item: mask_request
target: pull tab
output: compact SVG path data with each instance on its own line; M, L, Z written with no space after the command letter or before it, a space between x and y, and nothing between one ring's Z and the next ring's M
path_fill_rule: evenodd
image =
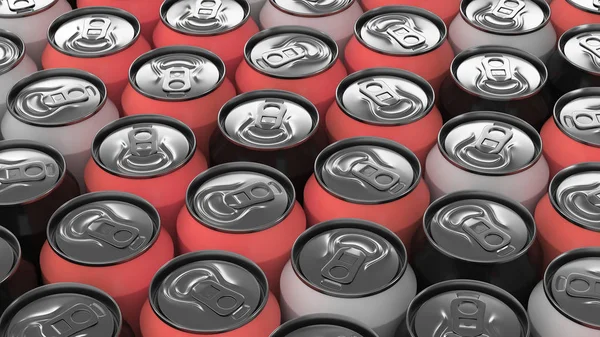
M513 133L510 129L497 125L487 125L483 130L474 147L479 151L483 153L490 154L499 154L512 137Z
M102 40L107 38L109 29L111 25L111 20L107 18L98 17L94 17L85 19L81 35L84 39L89 40Z
M595 206L600 208L600 188L598 188L596 189L591 191L591 193L587 194L587 198L589 203Z
M119 249L124 249L128 247L136 240L139 235L139 231L137 228L125 225L107 218L101 218L94 221L87 227L86 231L90 237L103 241ZM118 233L119 237L116 237Z
M399 43L403 48L408 49L416 49L422 46L426 42L426 38L420 33L413 29L408 23L408 21L404 21L406 22L401 22L387 29L387 34Z
M135 156L142 157L146 157L154 154L158 152L158 134L156 130L150 126L141 126L135 127L128 134L129 141L130 145L130 152Z
M584 49L593 54L596 58L600 58L600 37L593 35L592 36L588 36L581 39L579 41L580 46Z
M99 312L94 310L94 305L88 306L81 303L72 307L63 313L43 323L41 327L42 335L46 337L67 337L74 336L83 331L99 323L99 317L104 317L105 313L100 308L96 308Z
M365 253L355 248L341 248L336 252L334 256L321 270L321 275L326 279L322 281L324 285L328 286L328 283L333 282L333 287L340 288L339 284L351 284L357 275L360 268L366 259Z
M225 317L233 315L244 303L244 296L212 280L204 280L197 283L192 289L191 294L194 299L207 306L219 315Z
M35 6L36 5L35 0L7 0L9 9L14 12L18 12L16 13L32 10Z
M461 337L475 337L483 334L485 322L484 323L486 304L479 300L479 295L475 294L464 294L458 294L458 298L453 300L451 303L451 311L450 318L452 322L452 329L455 334Z
M224 196L224 200L227 205L237 210L244 209L254 205L270 201L275 198L274 192L271 189L265 182L256 182L245 187L231 192Z
M90 97L85 87L78 85L70 85L62 87L62 88L46 94L42 98L42 100L47 107L54 109L60 108L72 104L79 103L87 101Z
M283 100L267 100L260 104L257 110L257 117L255 123L256 126L262 129L268 130L279 129L283 123L283 119L287 111L287 106L285 105ZM273 108L278 111L270 112L268 110L269 108Z
M500 0L492 11L492 14L497 17L503 19L514 19L516 15L524 9L526 5L524 1L520 0Z
M397 104L402 98L388 86L384 81L372 79L359 83L359 91L377 105L381 107L391 106Z
M513 79L513 75L510 66L510 62L508 58L501 56L487 57L487 56L482 59L482 65L484 69L487 79L497 82L504 82Z
M566 286L566 290L567 294L573 297L600 300L600 278L590 276L578 273L573 273L568 276ZM577 288L574 287L574 284L577 284ZM583 285L587 285L586 287L582 287Z
M183 67L172 67L164 71L164 77L163 84L162 88L164 92L171 93L183 93L188 92L191 88L191 73L189 68Z
M199 19L204 20L213 19L217 16L222 5L222 0L197 0L196 3L197 8L196 17Z
M40 181L46 179L46 168L43 162L39 161L33 161L31 162L27 162L15 165L8 165L0 168L0 184L11 184L27 182Z
M463 230L470 236L475 239L482 248L489 252L496 252L509 245L511 241L511 237L506 233L492 224L485 221L480 220L471 224L463 224Z
M399 183L400 175L385 168L376 163L368 161L357 162L352 168L351 171L354 176L365 182L380 191L387 191Z
M299 46L285 46L280 48L271 50L263 53L262 58L267 65L272 68L278 68L285 65L297 60L304 58L306 54L305 50Z
M600 122L599 115L594 112L588 111L575 111L572 116L572 120L575 127L580 130L589 130L593 129L600 128ZM582 122L583 119L587 122ZM587 121L591 120L591 122Z

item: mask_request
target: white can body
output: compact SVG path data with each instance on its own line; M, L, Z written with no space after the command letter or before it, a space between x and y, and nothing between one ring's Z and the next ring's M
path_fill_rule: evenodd
M499 194L521 203L533 214L536 204L546 192L549 179L549 167L543 156L532 166L525 170L517 173L504 176L493 176L481 175L469 172L457 166L444 157L436 145L430 152L426 160L425 179L430 189L432 201L451 192L470 190L490 192Z
M260 18L259 20L260 14L260 13L264 5L266 0L249 0L248 2L250 6L250 15L254 21L258 24L259 24Z
M280 303L283 321L287 321L305 315L323 313L342 315L359 321L371 328L381 337L393 337L396 330L403 319L409 304L416 295L417 286L415 274L409 264L401 279L387 290L368 297L358 298L342 298L330 296L315 290L307 285L296 275L289 260L281 274L281 290Z
M22 79L36 72L38 69L36 65L28 55L24 55L23 59L12 69L5 73L0 75L0 121L4 114L7 109L6 104L7 96L9 92L16 83Z

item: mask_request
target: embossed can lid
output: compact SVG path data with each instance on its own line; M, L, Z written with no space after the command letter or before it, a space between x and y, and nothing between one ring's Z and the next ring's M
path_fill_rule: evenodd
M274 6L282 11L295 15L307 17L320 17L333 15L345 10L354 4L356 0L269 0Z
M596 76L600 76L600 24L588 24L575 27L565 32L560 38L558 44L558 50L566 60L578 68Z
M0 285L7 279L8 279L17 267L21 256L21 248L17 238L7 229L1 226L0 227Z
M248 2L245 0L167 0L163 2L160 10L161 18L164 24L174 30L184 34L193 35L216 35L226 33L236 29L247 21L249 17L250 9Z
M50 8L60 0L5 0L0 2L0 17L5 18L15 18L34 15L38 14Z
M306 315L287 322L275 330L269 337L378 337L371 329L364 326L360 323L342 316L327 314L315 314L311 315Z
M580 143L596 147L600 147L600 87L590 87L572 91L562 96L555 105L553 117L555 122L558 127L564 134Z
M8 72L17 66L25 56L25 45L22 39L15 34L5 30L0 29L0 75Z
M537 30L543 27L549 22L551 14L550 7L545 0L463 0L460 9L462 17L469 23L479 29L496 34L507 35L516 35L527 34Z
M595 14L600 14L600 0L567 0L567 2L576 7L582 10Z

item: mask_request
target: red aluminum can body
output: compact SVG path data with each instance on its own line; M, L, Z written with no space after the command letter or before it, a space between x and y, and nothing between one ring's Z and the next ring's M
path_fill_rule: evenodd
M595 1L567 0L554 0L550 5L552 13L551 21L556 31L558 37L559 37L568 30L577 26L588 24L593 24L600 23L600 8L594 6Z
M432 1L430 0L361 0L362 6L365 11L389 5L405 5L419 7L430 11L440 17L448 27L459 11L461 0Z

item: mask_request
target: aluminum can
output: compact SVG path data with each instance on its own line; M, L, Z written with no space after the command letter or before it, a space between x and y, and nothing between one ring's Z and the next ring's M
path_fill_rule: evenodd
M377 224L367 221L355 219L337 219L324 222L312 227L300 236L292 248L291 260L286 264L281 276L281 294L280 301L284 321L311 314L338 314L357 320L375 331L379 337L393 337L398 326L404 317L407 307L416 294L417 287L415 275L407 260L407 252L401 240L391 231Z
M542 154L542 144L540 135L529 125L522 120L503 113L478 111L461 115L447 122L440 131L437 146L432 149L427 158L425 169L425 178L430 189L433 200L450 193L458 191L473 190L496 193L520 203L533 213L537 203L544 194L548 185L549 175L548 165Z
M591 24L596 24L600 23L600 5L597 0L558 0L552 2L551 9L553 13L560 13L551 16L551 21L557 33L557 36L560 36L572 28L580 25Z
M444 81L440 90L440 110L445 121L468 112L488 110L501 112L518 117L524 120L539 131L543 125L551 115L554 102L546 84L548 77L548 71L543 63L534 56L513 48L492 46L482 46L467 50L456 56L451 67L450 74Z
M447 40L447 29L442 19L430 12L419 7L405 6L386 6L368 11L357 20L354 29L354 35L347 44L345 51L345 63L349 72L352 73L363 69L375 67L384 67L397 68L412 72L422 77L431 84L436 92L447 73L454 56L452 49Z
M156 47L161 47L173 45L189 45L204 48L218 55L223 61L227 70L227 77L234 82L237 67L243 61L244 45L251 37L259 31L257 24L250 16L250 4L245 0L165 0L160 9L161 20L153 34L153 42Z
M446 26L449 26L452 21L458 14L461 0L432 1L428 0L362 0L361 2L362 6L366 11L385 6L392 5L403 5L419 7L429 11L440 17L444 22Z
M196 143L192 130L184 124L170 117L154 115L139 115L122 118L108 125L98 132L92 144L92 156L85 169L85 180L88 191L92 192L112 190L126 192L140 196L152 204L159 211L161 227L167 230L173 239L176 235L175 227L177 215L185 203L186 188L191 181L208 167L205 157L196 148Z
M333 142L347 138L362 136L374 136L393 140L405 146L417 156L421 164L424 165L427 154L436 143L439 131L442 126L442 117L434 103L436 98L434 91L430 84L421 77L403 70L390 68L370 68L351 74L341 82L336 91L336 102L331 105L326 116L326 128L329 138Z
M7 97L7 111L4 115L0 124L1 135L6 139L27 139L50 145L59 150L66 160L68 170L72 173L77 180L82 191L85 191L84 174L84 169L91 156L91 145L94 135L107 124L119 118L119 111L108 98L105 85L99 78L87 72L74 69L52 69L38 72L23 79L14 85Z
M474 47L489 45L511 47L527 52L546 62L555 49L557 37L554 29L550 22L550 6L543 0L462 0L460 8L460 15L457 16L449 27L449 40L456 54Z
M41 251L40 262L44 283L74 282L88 284L107 292L119 304L124 318L139 336L139 313L147 297L150 282L157 270L174 257L173 242L165 230L161 228L158 212L151 204L141 198L127 193L112 191L89 193L73 199L65 204L54 213L48 224L47 235L48 239Z
M363 10L357 0L321 0L317 1L307 0L298 1L292 0L270 0L265 3L260 14L260 23L262 28L266 29L278 26L295 25L309 27L324 32L334 40L340 50L343 50L348 40L352 37L354 24L359 17L363 14Z
M133 61L142 54L150 50L150 45L140 34L140 23L132 14L120 9L108 7L89 7L75 10L61 16L53 22L48 31L48 44L42 56L42 62L44 69L57 68L75 68L87 71L99 77L106 85L109 99L120 109L121 95L128 82L128 70Z
M219 57L208 51L197 47L181 46L174 46L155 49L139 57L132 65L129 71L129 82L122 96L122 107L124 116L144 114L157 114L173 117L183 122L193 130L198 147L203 154L208 157L209 138L216 128L218 112L225 103L236 95L235 87L225 76L225 65Z
M548 193L541 199L535 211L535 218L538 231L538 238L544 252L544 266L548 266L552 260L561 254L576 248L592 246L600 246L600 222L598 214L600 214L600 203L596 201L597 196L595 192L600 184L600 162L588 162L574 165L560 171L551 181Z
M442 281L457 279L471 279L493 284L505 290L526 306L531 292L537 283L543 271L540 267L542 263L541 251L535 242L536 230L534 219L530 212L520 204L505 197L490 193L473 191L462 191L449 194L434 201L425 212L423 226L413 240L413 257L412 262L420 291Z
M141 312L142 336L147 337L162 337L166 336L193 337L203 336L226 337L268 336L280 323L280 307L275 297L268 289L268 282L266 276L256 264L241 255L223 251L205 250L179 256L161 268L152 281L150 288L150 295Z
M338 315L324 314L315 314L313 315L307 315L287 322L275 330L269 337L312 337L316 336L325 337L379 337L373 330L365 326L361 323L346 317Z
M324 121L326 110L334 100L336 87L347 74L346 70L338 57L338 48L334 40L325 34L311 28L296 26L281 26L265 30L255 35L249 40L244 49L245 61L241 63L236 73L236 85L240 93L264 89L277 89L289 91L299 94L313 103L319 112L321 121Z
M416 156L405 147L391 140L373 137L356 137L339 141L329 146L319 154L315 162L314 173L307 182L304 192L304 206L309 226L329 220L349 217L371 221L387 227L399 236L409 252L411 239L421 223L423 215L429 204L430 198L429 190L421 177L421 167Z
M47 31L53 21L60 16L72 10L67 0L7 0L0 2L0 29L7 30L19 36L24 42L26 52L32 60L36 63L37 67L41 69L41 64L42 54L47 43Z
M600 248L592 247L568 251L557 258L548 266L543 281L536 286L530 297L528 310L531 322L533 337L561 337L565 336L594 337L600 335L600 312L595 304L599 296L597 285L600 281L596 272L600 267Z
M214 134L210 143L210 162L214 165L238 161L247 161L261 163L272 167L284 173L293 183L295 190L300 192L297 200L302 201L302 192L307 181L313 171L313 166L317 156L327 146L327 139L322 126L319 128L319 114L314 105L306 99L294 93L277 90L258 90L239 95L224 105L219 113L218 129Z
M439 283L424 290L410 304L406 318L399 328L396 337L429 337L433 336L462 337L486 336L511 337L532 337L530 320L525 309L515 298L505 291L493 285L479 281L458 279Z

